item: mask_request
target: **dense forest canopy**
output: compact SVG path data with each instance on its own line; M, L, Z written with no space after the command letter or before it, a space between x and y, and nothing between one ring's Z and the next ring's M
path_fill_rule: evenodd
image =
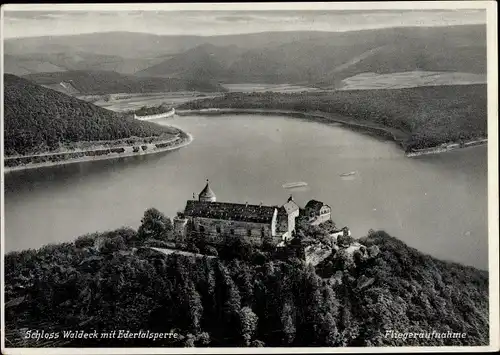
M122 114L116 113L58 92L43 87L21 78L8 74L4 74L4 147L6 156L34 154L52 151L71 143L82 141L116 140L131 137L146 137L172 134L172 129L149 122L142 122Z
M155 115L164 113L172 111L172 106L168 105L164 103L157 106L144 106L138 109L129 111L129 112L138 116L142 116Z
M193 101L180 105L178 109L231 108L292 110L303 112L319 111L343 115L358 123L371 123L399 130L407 137L402 143L407 150L426 148L445 143L487 137L487 94L486 85L457 85L455 86L436 86L386 90L356 90L310 93L230 93L220 97L210 98Z
M133 331L176 332L181 337L167 340L128 339L66 340L62 346L167 346L399 346L432 345L485 345L489 343L488 299L488 272L440 260L423 254L381 231L372 231L357 241L369 250L369 258L340 249L315 268L296 258L278 260L270 257L268 252L248 246L236 248L219 247L219 258L192 258L175 254L167 256L143 247L160 243L172 232L172 221L157 210L151 208L145 214L138 232L128 228L82 236L73 242L46 246L39 249L7 253L5 257L6 336L9 342L31 346L41 346L36 341L22 342L22 330L43 326L46 332L76 329L88 331L122 329ZM466 338L400 339L385 336L390 329L399 332L441 332L466 333Z

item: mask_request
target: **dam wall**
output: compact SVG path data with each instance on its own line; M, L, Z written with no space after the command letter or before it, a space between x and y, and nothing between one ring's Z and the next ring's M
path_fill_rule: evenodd
M141 116L137 116L134 112L134 119L144 121L156 119L165 118L171 117L175 115L175 110L173 107L171 110L163 113L151 115Z

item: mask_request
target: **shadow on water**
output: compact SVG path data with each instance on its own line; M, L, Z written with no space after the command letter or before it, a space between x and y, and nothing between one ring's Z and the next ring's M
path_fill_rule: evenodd
M98 179L102 175L111 172L118 172L136 168L145 163L152 164L158 163L168 155L177 153L177 149L153 154L133 156L113 159L91 161L39 168L35 169L29 169L17 171L13 171L5 175L5 193L17 191L21 189L31 189L36 186L45 185L49 182L56 181L77 181L87 178Z

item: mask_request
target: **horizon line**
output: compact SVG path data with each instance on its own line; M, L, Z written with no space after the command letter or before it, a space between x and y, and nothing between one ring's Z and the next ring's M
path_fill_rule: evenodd
M390 26L386 26L360 29L340 30L335 31L313 30L283 30L267 31L245 32L226 34L205 35L201 34L161 34L149 32L120 30L112 31L106 31L84 32L76 34L52 34L33 36L15 36L9 37L5 35L4 31L0 31L0 36L3 40L28 39L33 39L45 37L73 37L87 35L107 34L118 33L141 34L163 37L204 37L208 38L213 37L227 37L231 36L273 33L332 33L332 34L337 33L358 32L378 30L405 28L425 28L448 27L487 26L486 22L482 23L456 24L450 25L446 24L426 25L412 25Z
M239 3L226 3L222 2L206 3L125 3L120 4L120 11L214 11L272 11L287 10L296 11L305 10L309 11L320 10L349 10L353 11L380 10L484 10L495 8L495 2L484 0L474 0L456 1L415 1L411 2L405 1L383 2L374 1L356 2L344 1L332 3L319 1L307 2L302 1L289 3L273 2L256 3L247 1ZM116 11L116 4L104 3L84 3L62 4L38 4L5 4L1 7L2 12L7 11L105 11L109 9L111 11Z

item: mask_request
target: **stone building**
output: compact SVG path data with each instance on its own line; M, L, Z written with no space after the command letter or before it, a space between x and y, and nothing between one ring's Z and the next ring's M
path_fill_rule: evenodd
M208 180L205 186L197 198L193 193L193 199L187 201L184 211L174 218L175 239L182 242L189 233L197 233L207 239L209 243L217 244L224 243L225 236L235 236L243 238L255 246L260 246L265 242L277 246L283 246L294 237L297 217L303 212L311 224L318 224L331 220L331 207L317 200L310 200L302 211L291 195L283 206L271 206L223 202L218 202Z
M315 200L310 200L305 207L305 214L309 220L311 224L319 224L327 221L331 219L331 208L327 205L322 202Z
M205 188L200 192L199 197L199 201L208 202L216 202L216 196L214 192L211 189L209 185L209 182L208 179Z
M287 241L293 238L293 231L295 231L295 226L296 218L299 216L300 210L299 206L294 201L292 196L290 196L287 202L283 206L279 208L278 213L278 229L282 234L283 240Z
M280 207L276 206L270 206L222 202L217 202L215 194L207 181L206 185L196 199L188 200L183 213L174 219L174 227L177 235L181 238L185 236L188 229L206 237L210 243L222 243L225 236L233 235L244 238L254 245L259 246L266 242L277 245L292 238L292 234L295 228L295 219L299 213L299 207L290 196L286 204Z

